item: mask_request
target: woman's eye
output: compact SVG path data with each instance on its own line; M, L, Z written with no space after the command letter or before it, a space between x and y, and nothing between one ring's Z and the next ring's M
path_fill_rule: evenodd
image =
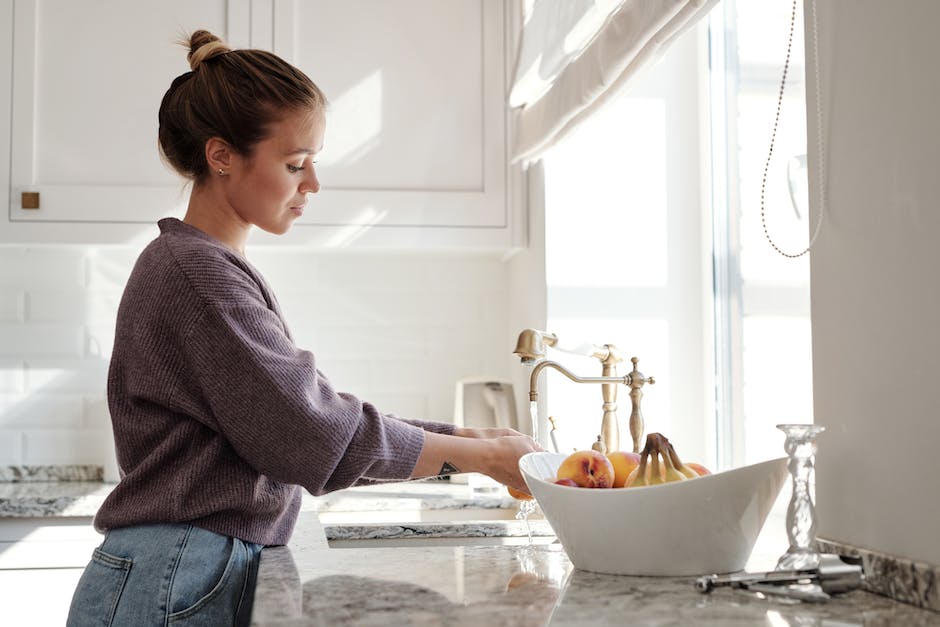
M287 164L287 168L289 172L293 174L301 171L305 169L303 166L296 166L291 164Z

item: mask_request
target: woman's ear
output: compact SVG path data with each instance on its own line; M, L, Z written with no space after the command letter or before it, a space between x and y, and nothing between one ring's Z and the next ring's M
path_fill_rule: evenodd
M206 141L205 148L205 156L210 174L218 174L223 175L227 174L233 160L234 152L229 144L223 140L217 137L211 137Z

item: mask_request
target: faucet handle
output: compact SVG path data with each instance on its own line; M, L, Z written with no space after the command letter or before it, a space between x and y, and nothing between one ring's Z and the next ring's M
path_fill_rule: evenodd
M639 389L645 384L655 384L657 380L652 376L647 376L637 370L637 366L639 359L635 356L631 358L633 368L629 375L629 387L635 389Z
M629 378L630 395L632 408L629 423L629 429L633 443L633 452L639 453L645 427L644 419L641 408L641 400L643 393L641 389L645 383L655 384L655 378L651 376L649 377L638 371L637 366L639 359L635 356L630 359L634 367L627 377Z

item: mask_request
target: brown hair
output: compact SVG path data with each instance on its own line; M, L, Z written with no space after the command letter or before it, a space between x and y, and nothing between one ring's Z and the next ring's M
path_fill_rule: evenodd
M207 30L196 30L183 44L189 48L188 59L192 70L175 78L162 100L158 116L159 126L158 137L161 154L167 163L183 176L197 183L203 182L209 174L204 150L206 142L211 137L222 138L239 154L250 156L255 145L266 137L270 126L290 111L303 110L323 112L327 104L324 94L303 72L272 53L261 50L233 50Z

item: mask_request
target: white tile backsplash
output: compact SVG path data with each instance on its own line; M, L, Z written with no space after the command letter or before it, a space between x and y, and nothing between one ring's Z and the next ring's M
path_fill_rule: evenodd
M0 323L0 357L7 358L14 357L27 358L32 356L74 358L83 357L85 334L79 312L74 321L69 323Z
M5 292L7 288L17 288L26 290L37 289L80 289L85 287L85 276L84 251L78 247L5 247L0 250L0 286Z
M0 356L0 394L17 394L23 392L25 388L24 363L22 360L4 358Z
M65 394L89 394L101 391L106 382L108 363L103 359L75 358L52 359L40 357L26 359L24 371L26 392L31 395L46 396Z
M85 286L90 290L113 293L120 297L140 250L132 247L103 247L86 249L84 259L85 271Z
M81 430L84 424L83 396L74 394L56 394L42 389L38 392L10 395L0 395L0 429L21 430L35 428L57 428Z
M25 320L32 322L68 322L80 316L80 319L89 319L89 315L86 292L78 287L70 290L51 290L35 289L29 290L26 301L25 314Z
M28 465L95 464L103 465L112 437L110 429L62 429L28 429L23 431L24 441L21 464Z
M0 428L0 460L17 460L17 463L22 463L22 448L23 434L18 430ZM14 462L4 461L2 465L10 465Z
M84 397L82 405L83 409L83 424L88 428L110 430L111 428L110 416L106 397L100 393L100 387L97 395Z
M0 292L0 323L18 323L23 321L25 316L25 291L11 288L3 288Z
M511 346L506 346L508 275L505 264L491 255L470 253L345 252L329 253L270 248L249 249L249 258L273 287L298 346L314 352L318 365L338 390L350 392L388 412L421 419L452 420L456 379L470 375L507 376L512 365ZM110 428L105 388L116 314L123 288L140 248L4 247L0 249L0 465L41 464L101 464L109 449Z

